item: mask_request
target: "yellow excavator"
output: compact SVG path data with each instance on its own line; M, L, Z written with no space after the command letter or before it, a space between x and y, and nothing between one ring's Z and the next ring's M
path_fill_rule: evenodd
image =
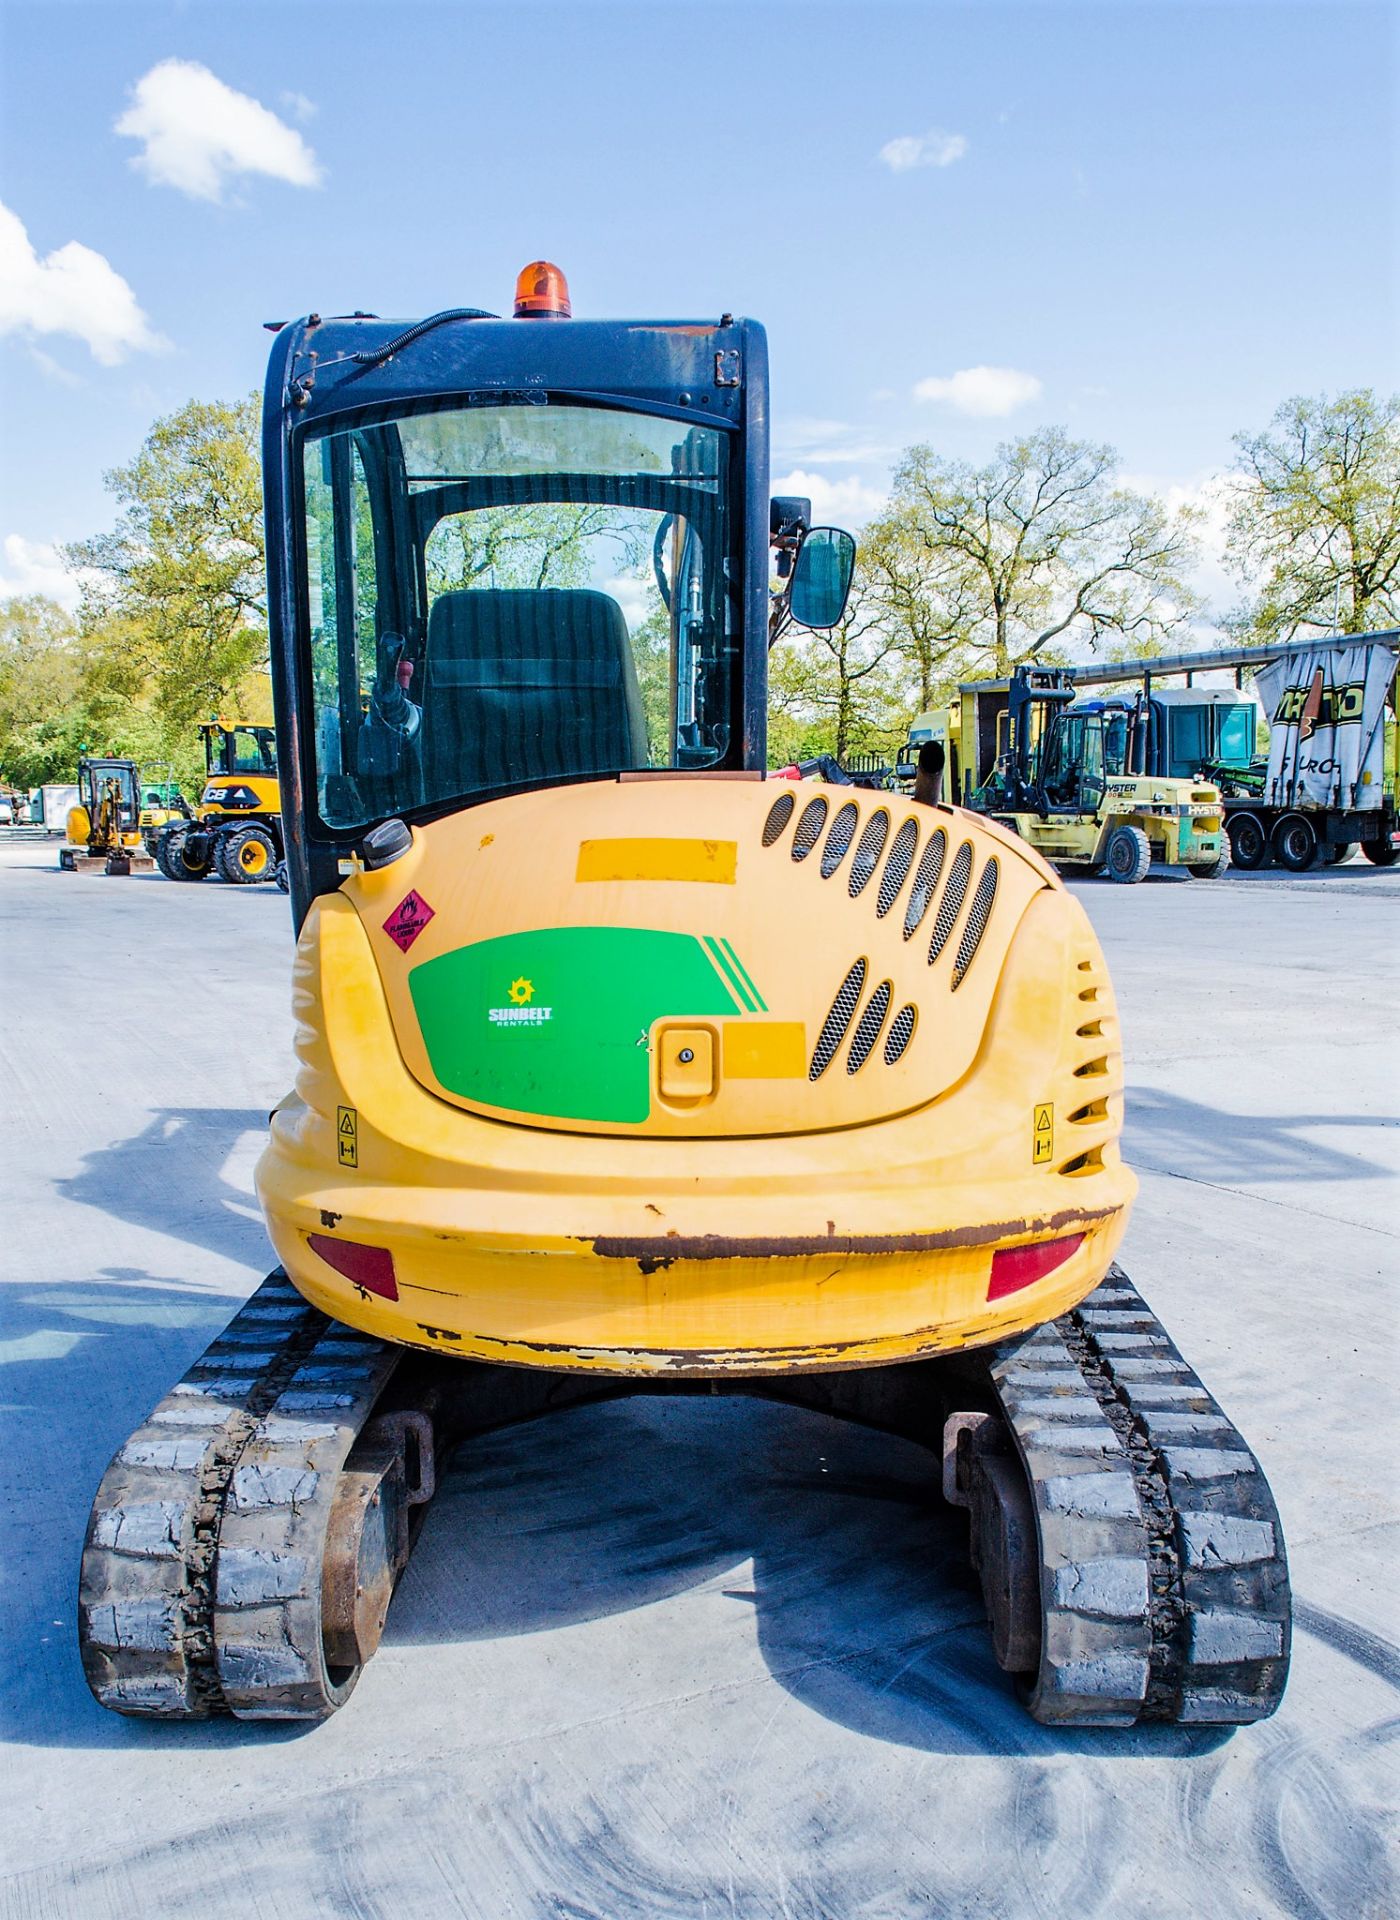
M58 864L63 871L125 876L136 870L150 870L153 863L146 849L142 821L151 816L151 809L144 806L140 770L135 761L126 758L84 755L79 761L77 773L78 802L67 811L64 843L59 847Z
M1063 1726L1248 1722L1274 1710L1288 1670L1290 1601L1279 1517L1257 1460L1115 1262L1136 1186L1120 1155L1123 1073L1114 993L1088 918L1037 851L990 819L943 804L766 775L767 649L788 621L824 629L842 617L855 547L796 498L769 499L766 338L751 320L574 321L559 270L537 261L521 275L513 318L456 308L411 324L311 316L279 328L266 381L264 457L274 681L296 951L297 1082L275 1111L256 1182L280 1265L117 1453L96 1495L83 1560L78 1631L97 1700L126 1714L319 1720L341 1707L379 1641L393 1591L447 1460L486 1429L582 1401L635 1392L764 1394L916 1438L967 1529L998 1660L1037 1720Z

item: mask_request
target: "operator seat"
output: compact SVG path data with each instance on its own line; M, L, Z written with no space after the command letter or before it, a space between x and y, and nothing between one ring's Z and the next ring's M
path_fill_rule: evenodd
M544 784L565 778L647 766L648 754L644 713L625 619L616 601L596 589L461 589L440 595L431 607L425 653L422 760L426 793L436 796L526 782Z

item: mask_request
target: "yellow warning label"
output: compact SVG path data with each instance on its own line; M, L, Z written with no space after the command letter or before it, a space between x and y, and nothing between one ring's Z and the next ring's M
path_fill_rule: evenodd
M358 1121L357 1109L341 1105L338 1109L338 1159L341 1166L358 1167L357 1127Z
M1050 1161L1053 1156L1053 1103L1040 1103L1035 1106L1033 1112L1033 1163L1038 1164Z

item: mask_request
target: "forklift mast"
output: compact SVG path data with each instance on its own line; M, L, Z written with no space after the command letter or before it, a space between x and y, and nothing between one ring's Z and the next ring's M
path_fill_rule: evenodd
M1007 806L1011 809L1044 812L1043 772L1050 744L1064 711L1075 698L1073 671L1065 668L1045 668L1022 665L1014 669L1008 692L1005 744L996 769L1005 789Z

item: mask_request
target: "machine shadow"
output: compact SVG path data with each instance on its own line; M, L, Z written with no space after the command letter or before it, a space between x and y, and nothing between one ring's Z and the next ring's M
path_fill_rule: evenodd
M1393 1133L1400 1128L1400 1120L1380 1115L1235 1113L1149 1087L1128 1088L1123 1153L1129 1164L1155 1165L1186 1177L1219 1185L1239 1180L1255 1184L1392 1178L1393 1168L1357 1153L1341 1152L1307 1136L1308 1130L1354 1129L1359 1135Z
M180 1279L129 1268L109 1267L67 1282L7 1286L0 1293L0 1445L10 1483L30 1490L30 1500L0 1502L0 1560L7 1574L0 1586L0 1728L35 1744L99 1748L139 1741L143 1723L122 1720L96 1706L83 1679L77 1646L76 1601L80 1561L92 1497L114 1451L230 1318L237 1300Z
M56 1182L57 1194L144 1229L154 1229L221 1256L267 1270L276 1264L253 1193L221 1177L221 1170L247 1133L265 1134L269 1115L253 1108L157 1109L141 1132L87 1154L78 1173Z
M794 1698L831 1721L876 1739L929 1753L1043 1755L1060 1751L1194 1755L1219 1745L1227 1732L1178 1729L1068 1733L1035 1725L993 1660L981 1600L967 1557L966 1519L941 1501L937 1460L921 1446L826 1415L746 1395L672 1398L645 1394L572 1409L467 1441L458 1451L390 1612L385 1645L421 1645L549 1632L612 1616L623 1634L629 1617L666 1600L684 1607L684 1636L700 1647L728 1645L727 1678L742 1669L750 1633L770 1676Z
M555 1413L464 1442L453 1460L393 1604L379 1660L418 1646L449 1663L453 1644L566 1633L589 1623L607 1623L640 1673L683 1691L708 1681L750 1678L755 1650L770 1677L796 1700L841 1726L916 1751L961 1755L1137 1754L1188 1758L1218 1746L1228 1733L1186 1729L1066 1733L1032 1723L992 1659L979 1596L966 1560L965 1521L936 1494L936 1462L922 1447L821 1414L748 1396L635 1396ZM315 1727L218 1720L172 1725L113 1716L91 1701L78 1660L73 1603L89 1499L108 1457L138 1415L111 1377L124 1371L110 1330L94 1331L80 1302L62 1333L84 1332L85 1360L68 1398L92 1414L55 1468L40 1420L12 1424L15 1469L68 1490L43 1527L7 1542L6 1559L25 1568L3 1602L3 1643L9 1651L0 1718L31 1743L91 1750L132 1746L200 1750L315 1737ZM141 1378L160 1373L157 1395L219 1323L225 1308L114 1273L101 1277L150 1344ZM52 1359L34 1357L8 1377L26 1407L39 1408L52 1390ZM638 1632L644 1611L666 1603L663 1629ZM31 1331L53 1337L58 1317L52 1310ZM695 1649L699 1670L674 1651L678 1641ZM161 1328L159 1314L186 1313L181 1326Z

